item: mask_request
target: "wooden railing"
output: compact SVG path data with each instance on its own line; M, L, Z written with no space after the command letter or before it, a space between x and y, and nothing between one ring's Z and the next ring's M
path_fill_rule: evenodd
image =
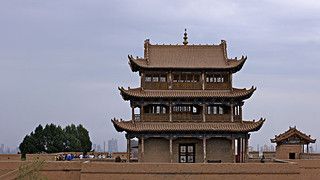
M136 121L140 121L141 119L141 115L139 114L134 114L134 120Z
M210 83L206 82L205 85L205 89L208 90L229 90L231 88L231 84L230 82L218 83Z
M158 122L165 121L169 121L169 114L156 114L146 113L144 114L143 115L143 121L151 121Z
M172 121L201 121L203 120L202 115L198 114L194 115L196 114L172 114Z
M166 82L143 82L142 85L143 88L146 89L162 90L164 90L168 89L168 83Z
M173 82L172 85L172 89L179 89L194 90L201 90L202 88L202 83L200 82Z
M206 121L207 122L229 122L227 121L231 122L231 115L229 114L207 114L205 115Z

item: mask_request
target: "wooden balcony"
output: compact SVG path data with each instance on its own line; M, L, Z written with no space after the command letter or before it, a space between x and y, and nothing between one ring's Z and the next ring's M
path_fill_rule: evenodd
M140 121L141 119L141 118L140 114L134 114L134 120L136 121Z
M169 121L169 114L156 114L146 113L142 115L142 120L145 121L151 121L156 122Z
M146 89L151 89L160 90L164 90L168 89L168 83L166 82L143 82L142 85L143 88Z
M172 120L173 122L182 121L202 121L203 119L201 114L172 114Z
M235 122L239 122L243 120L242 119L241 115L234 115L234 120Z
M207 114L205 115L206 121L207 122L231 122L231 115L229 114Z
M172 89L179 89L194 90L201 90L202 88L202 83L200 82L173 82L172 85Z
M205 89L208 90L227 90L231 89L231 84L230 82L227 82L223 83L205 83Z

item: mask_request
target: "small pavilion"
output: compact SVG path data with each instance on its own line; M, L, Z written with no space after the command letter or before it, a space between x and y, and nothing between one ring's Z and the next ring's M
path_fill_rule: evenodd
M315 143L316 139L312 139L311 136L301 132L295 126L293 127L289 127L289 130L281 134L275 136L275 138L270 140L272 143L276 143L276 158L279 159L300 159L301 155L305 153L309 154L309 144L311 143Z

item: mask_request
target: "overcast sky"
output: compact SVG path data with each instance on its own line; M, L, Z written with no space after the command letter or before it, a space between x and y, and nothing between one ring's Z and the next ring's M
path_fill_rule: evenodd
M189 44L218 44L222 38L227 41L229 57L247 55L248 59L243 69L234 76L234 86L239 88L257 86L257 90L251 98L244 103L244 119L250 120L262 117L267 119L261 130L251 135L250 144L255 147L259 144L270 143L269 139L295 125L299 129L317 139L320 137L319 125L320 117L319 103L320 79L320 1L292 0L276 1L180 1L164 0L154 1L56 0L0 0L0 142L13 147L19 145L25 135L33 131L38 124L54 123L64 126L71 123L82 124L89 130L93 143L102 144L104 140L116 137L120 142L121 150L125 150L124 142L124 134L117 133L109 120L114 117L126 119L130 118L130 110L128 102L123 101L117 88L119 86L139 87L139 75L130 71L127 55L143 56L143 41L150 37L151 43L182 44L184 27L188 29Z

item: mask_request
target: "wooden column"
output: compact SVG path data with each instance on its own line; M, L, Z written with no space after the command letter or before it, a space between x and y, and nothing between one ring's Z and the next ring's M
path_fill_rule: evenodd
M233 161L235 164L236 160L235 157L236 159L235 154L235 138L232 138L232 151Z
M242 164L244 161L244 146L245 148L244 142L244 138L241 138L241 142L242 152Z
M140 87L144 87L145 76L143 72L141 72L140 86Z
M242 105L239 105L239 115L242 122Z
M169 105L169 121L172 122L172 102L170 102Z
M140 121L141 121L145 120L143 118L144 109L144 105L142 103L140 110Z
M239 160L240 164L242 161L242 138L238 138L238 148L239 152L238 150Z
M144 137L141 137L141 151L143 157L144 154Z
M131 143L130 138L127 138L127 163L131 162L130 161L131 147Z
M248 142L248 137L246 137L245 142L245 163L247 160L249 155L248 152L249 154L248 147L249 149Z
M205 75L203 71L201 74L202 88L203 91L205 88Z
M132 105L131 109L132 107L132 120L134 121L135 120L134 107Z
M204 135L203 140L203 162L206 163L207 162L206 149L206 138Z
M168 77L168 85L169 89L172 89L172 73L170 70Z
M234 122L234 104L232 103L230 104L231 112L230 110L231 116L231 122Z
M171 136L169 140L169 144L170 158L170 163L174 162L173 161L173 149L172 144L172 140Z
M206 115L206 107L204 103L202 106L202 116L203 122L206 122L205 113Z
M229 76L230 86L230 90L233 91L232 84L232 73L230 71L230 78Z
M307 152L309 155L309 144L307 144Z

